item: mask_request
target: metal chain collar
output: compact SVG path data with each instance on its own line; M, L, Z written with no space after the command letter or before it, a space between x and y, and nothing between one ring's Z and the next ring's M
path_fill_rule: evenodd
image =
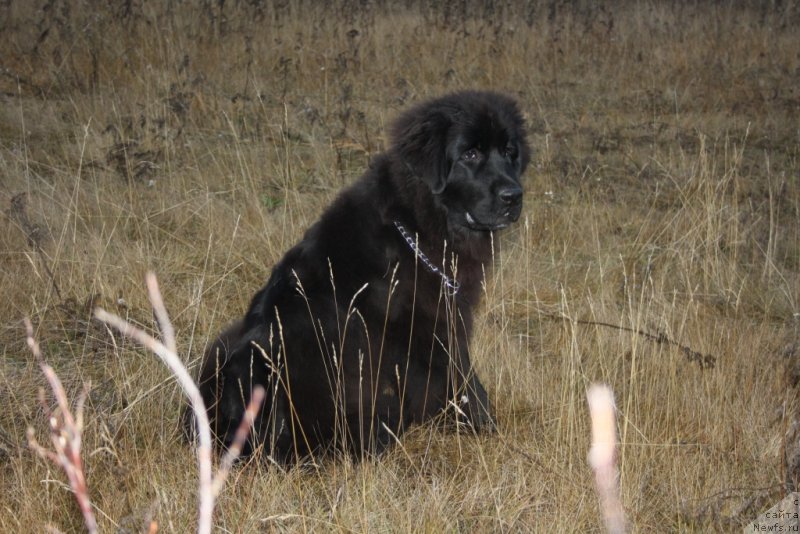
M449 277L426 256L418 246L418 242L398 221L394 221L394 224L414 254L430 272L441 277L448 297L455 296L460 289L460 285L458 281Z

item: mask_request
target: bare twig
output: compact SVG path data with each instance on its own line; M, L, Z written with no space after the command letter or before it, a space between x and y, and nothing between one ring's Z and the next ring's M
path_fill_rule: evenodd
M604 385L592 385L587 392L587 398L589 406L592 424L592 444L588 458L590 464L594 472L596 487L607 531L612 534L623 534L626 530L626 523L624 513L619 494L618 475L616 467L616 446L615 409L613 393L609 387Z
M694 350L687 346L670 338L662 332L655 334L639 329L635 329L619 325L598 321L578 320L577 323L592 326L601 326L620 330L635 333L649 340L658 344L667 344L677 347L685 356L689 362L695 362L699 365L700 369L707 369L714 368L716 361L716 357L710 354L704 354Z
M33 428L29 428L27 432L29 446L41 456L50 460L64 470L84 518L85 526L90 533L97 533L97 523L93 513L80 454L84 404L89 389L84 390L77 402L73 416L62 384L52 367L45 363L39 346L33 335L33 328L29 318L24 318L28 345L48 382L58 405L57 412L51 412L42 392L42 404L48 419L53 450L46 449L37 442Z
M217 475L213 478L211 461L212 451L211 433L207 412L200 392L177 354L174 329L170 321L159 290L156 278L152 272L148 272L146 278L149 296L158 323L166 344L162 343L144 331L132 325L116 315L99 308L95 309L95 316L101 321L111 326L127 337L133 339L158 356L170 369L189 398L197 426L198 448L197 452L199 473L199 507L198 532L202 534L210 533L215 499L234 461L239 454L258 411L264 396L263 388L258 387L254 389L247 411Z
M233 442L221 460L220 465L212 483L212 491L215 497L219 494L233 464L239 456L250 431L253 425L265 396L265 390L262 386L258 385L252 391L251 397L243 417L236 431Z
M202 534L210 533L214 502L214 498L211 490L212 478L212 468L211 463L212 447L210 427L206 410L200 392L184 366L175 352L169 350L165 345L142 330L128 323L117 315L107 312L101 308L97 308L94 313L97 319L113 327L125 336L133 339L158 356L170 369L189 398L198 425L198 447L197 451L199 475L199 509L198 532Z
M600 326L637 334L654 343L671 345L677 347L685 356L689 362L696 362L701 370L715 368L716 358L713 354L703 354L681 343L670 338L662 332L656 334L640 329L636 329L624 326L601 321L580 320L574 320L566 316L539 311L539 315L546 318L562 321L567 321L582 325L591 326Z
M177 350L174 329L168 316L159 288L157 279L154 273L148 272L146 275L146 283L150 300L167 349L173 353L177 354Z

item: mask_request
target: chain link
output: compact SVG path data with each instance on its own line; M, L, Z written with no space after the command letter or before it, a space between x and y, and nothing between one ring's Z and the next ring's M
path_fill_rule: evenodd
M415 255L431 273L435 274L441 277L448 297L452 297L456 295L460 288L460 284L457 280L449 278L441 269L436 266L418 246L417 240L412 237L409 233L398 221L394 221L394 224L407 244Z

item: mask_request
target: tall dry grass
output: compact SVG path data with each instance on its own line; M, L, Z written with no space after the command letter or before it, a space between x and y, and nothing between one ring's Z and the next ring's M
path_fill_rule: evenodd
M525 219L500 237L473 343L476 364L497 406L499 434L475 438L418 427L382 458L353 466L347 459L287 472L258 461L235 467L217 505L216 526L233 531L566 531L601 528L588 457L590 428L584 390L594 381L612 384L618 407L620 488L631 527L638 531L701 531L742 526L797 485L800 460L797 382L800 372L800 45L796 3L703 5L461 2L437 9L411 0L400 5L379 2L109 3L54 1L0 3L0 289L5 305L0 312L0 445L1 529L5 531L79 530L83 521L62 474L26 447L26 427L47 428L36 391L46 383L26 348L22 317L31 315L44 353L73 400L91 382L84 412L83 463L101 531L141 531L155 519L161 531L185 532L196 526L194 453L179 438L180 391L168 371L142 350L90 319L98 304L151 331L157 330L142 283L146 270L157 271L176 330L179 351L194 368L207 340L244 308L275 262L343 186L353 180L385 145L385 126L401 109L420 98L465 87L489 87L514 93L527 113L535 157L526 178ZM699 361L667 339L708 357Z

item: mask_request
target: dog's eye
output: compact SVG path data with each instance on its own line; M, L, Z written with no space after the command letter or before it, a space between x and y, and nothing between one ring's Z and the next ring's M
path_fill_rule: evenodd
M471 148L462 154L462 159L466 161L470 161L472 162L477 161L481 158L481 154L479 150L475 148Z
M516 146L512 145L507 145L503 151L503 154L507 157L513 159L517 157L517 150Z

